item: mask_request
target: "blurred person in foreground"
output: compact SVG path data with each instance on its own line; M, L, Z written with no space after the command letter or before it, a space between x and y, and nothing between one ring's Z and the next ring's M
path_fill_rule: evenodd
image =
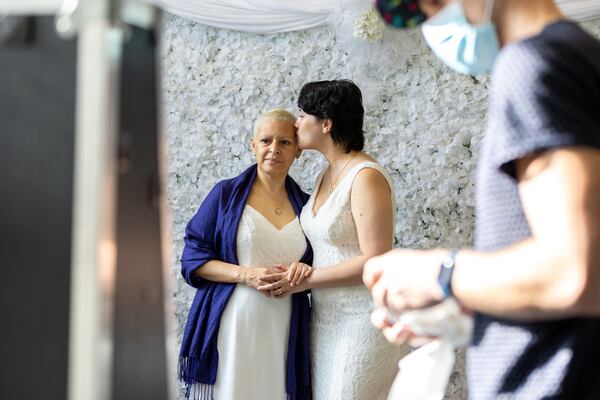
M551 0L424 0L416 1L378 0L377 5L385 21L400 28L420 25L426 41L436 55L457 72L473 75L493 71L487 125L478 166L476 189L476 236L475 249L395 250L366 262L363 278L379 308L372 315L373 321L393 343L425 341L401 323L394 323L388 315L429 307L451 297L474 313L475 328L467 359L468 391L471 399L510 398L535 399L600 399L600 383L595 369L600 363L600 257L600 54L600 42L563 16Z

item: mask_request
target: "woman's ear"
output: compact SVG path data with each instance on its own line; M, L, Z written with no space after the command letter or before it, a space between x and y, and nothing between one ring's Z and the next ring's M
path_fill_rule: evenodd
M328 134L331 132L333 125L332 119L330 118L327 118L323 119L323 133Z
M251 148L254 155L255 157L256 155L256 144L255 139L253 136L251 139Z
M303 151L302 149L298 148L297 151L297 153L295 157L297 159L299 159Z

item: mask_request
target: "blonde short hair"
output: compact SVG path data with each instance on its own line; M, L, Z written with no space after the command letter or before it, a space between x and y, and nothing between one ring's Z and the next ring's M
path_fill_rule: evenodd
M254 136L257 135L260 128L261 123L265 120L274 120L285 121L290 122L295 129L296 116L287 110L282 108L275 108L260 114L254 124Z

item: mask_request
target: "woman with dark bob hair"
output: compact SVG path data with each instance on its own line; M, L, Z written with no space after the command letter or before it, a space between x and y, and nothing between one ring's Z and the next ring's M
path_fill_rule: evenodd
M299 148L317 150L326 158L328 165L318 176L311 196L302 211L300 220L305 234L314 248L313 273L298 285L292 285L287 281L273 279L273 283L259 287L259 290L272 290L276 296L312 289L311 342L312 376L313 398L317 400L370 400L385 399L397 370L396 364L408 349L393 346L370 324L370 313L373 308L371 297L361 279L364 263L369 259L392 249L395 206L391 180L382 166L363 152L364 142L363 124L364 114L361 90L349 79L306 83L301 89L298 100L300 114L296 122Z

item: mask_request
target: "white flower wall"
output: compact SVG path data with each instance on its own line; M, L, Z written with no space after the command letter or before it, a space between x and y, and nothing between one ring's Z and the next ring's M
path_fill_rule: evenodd
M480 140L484 129L489 79L460 76L445 68L427 49L418 31L386 33L386 41L395 47L351 43L337 39L329 27L283 34L262 35L215 29L167 14L163 22L161 37L162 88L168 161L167 192L171 214L174 249L172 264L173 289L172 294L175 304L176 335L179 343L193 292L180 277L178 257L181 253L184 227L215 182L236 175L253 162L249 144L254 120L262 111L281 106L295 113L297 94L303 83L314 80L345 78L353 79L363 90L367 111L365 122L366 151L387 168L393 178L397 201L395 240L398 247L430 248L436 246L467 246L472 243L474 223L474 174ZM291 174L306 191L310 192L324 161L318 154L308 151L292 167ZM462 353L449 385L447 399L467 398ZM584 25L596 35L600 37L600 19Z

